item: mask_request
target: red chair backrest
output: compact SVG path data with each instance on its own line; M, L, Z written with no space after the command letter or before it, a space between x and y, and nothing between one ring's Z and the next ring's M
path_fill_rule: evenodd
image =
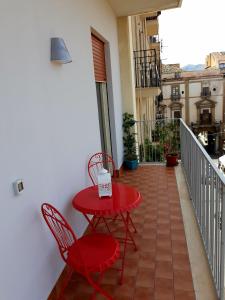
M90 159L88 163L88 173L92 181L93 185L97 185L97 178L99 171L103 168L107 169L111 174L113 177L115 169L115 165L113 160L111 156L105 153L101 152L98 153L94 154Z
M52 206L52 205L47 203L43 203L41 207L41 210L44 218L46 222L57 242L62 257L65 262L67 261L67 256L69 248L72 246L77 239L71 227L57 209Z

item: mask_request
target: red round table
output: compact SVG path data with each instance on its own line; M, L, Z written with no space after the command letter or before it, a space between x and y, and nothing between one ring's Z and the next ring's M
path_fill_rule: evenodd
M124 263L126 251L127 243L130 241L134 245L135 251L137 248L132 233L129 228L129 224L133 222L132 221L130 216L130 212L140 204L141 200L141 196L139 192L134 188L128 185L120 183L112 183L112 197L107 197L99 198L98 193L98 186L93 186L85 188L75 195L72 201L72 204L75 209L83 213L83 214L89 223L93 231L95 231L95 227L92 222L88 215L101 216L103 217L121 215L122 220L124 224L125 237L123 238L124 246L124 250L122 259L122 263L120 283L122 283L123 279Z

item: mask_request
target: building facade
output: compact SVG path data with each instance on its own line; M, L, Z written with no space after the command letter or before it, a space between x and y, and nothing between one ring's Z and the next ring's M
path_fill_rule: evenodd
M122 84L123 106L123 112L128 112L134 114L136 120L151 120L155 118L155 104L156 98L161 92L161 73L160 50L160 42L158 34L159 21L160 11L153 13L147 13L139 15L131 16L126 20L122 18L118 18L119 29L119 41L121 64ZM130 70L130 74L127 73L127 65ZM127 57L127 53L131 54Z
M211 52L213 53L209 53L206 57L205 63L206 69L220 69L221 71L225 71L225 52Z
M155 108L155 104L156 98L161 92L161 72L160 49L160 44L158 32L159 24L158 18L161 12L156 13L148 14L144 14L140 16L135 16L131 17L132 27L132 42L134 58L135 82L136 111L136 119L141 121L146 120L150 120L154 119L156 113Z
M174 64L172 69L168 66L164 68L164 72L162 76L162 89L163 99L158 104L159 109L162 118L182 118L191 128L196 135L204 136L205 146L207 146L209 153L222 152L223 137L222 132L223 132L224 114L223 116L224 108L224 80L220 70L215 69L190 72L183 72L177 64L174 70Z

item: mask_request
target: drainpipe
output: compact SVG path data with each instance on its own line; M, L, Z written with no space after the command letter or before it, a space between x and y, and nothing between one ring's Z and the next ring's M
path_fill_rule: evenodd
M189 81L187 78L185 81L185 121L188 126L190 126L189 111L189 107L190 103L189 98Z

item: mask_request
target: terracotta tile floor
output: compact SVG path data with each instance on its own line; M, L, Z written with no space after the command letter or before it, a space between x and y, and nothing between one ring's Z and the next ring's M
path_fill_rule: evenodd
M137 227L138 233L134 234L138 247L138 251L134 251L131 245L128 248L125 263L125 273L123 286L118 285L118 272L112 269L108 271L103 279L101 286L111 294L115 300L195 300L192 278L181 211L174 169L161 166L140 166L137 171L125 172L117 181L134 186L142 193L143 201L140 206L133 211L132 218ZM67 300L84 300L89 299L92 290L84 279L75 274L67 288L65 298ZM96 300L105 299L102 295L97 295ZM118 226L118 233L123 229Z

